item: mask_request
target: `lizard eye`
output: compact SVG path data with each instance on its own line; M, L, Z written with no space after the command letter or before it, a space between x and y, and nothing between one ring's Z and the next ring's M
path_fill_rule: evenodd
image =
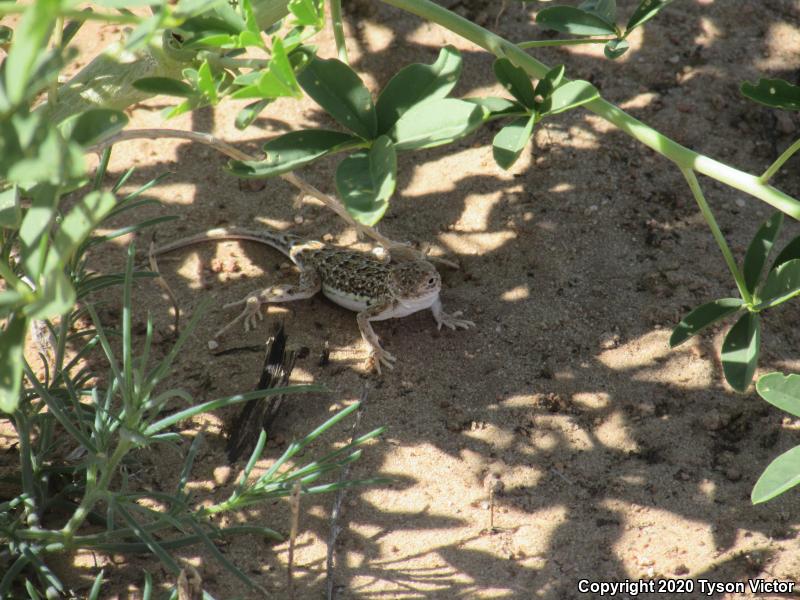
M431 277L428 281L429 286L430 285L433 285L435 282L435 278Z

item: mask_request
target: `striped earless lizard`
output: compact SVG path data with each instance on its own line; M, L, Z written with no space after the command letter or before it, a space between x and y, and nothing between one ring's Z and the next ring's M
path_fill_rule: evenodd
M266 229L220 228L170 243L155 250L154 254L158 255L201 242L220 240L249 240L271 246L287 256L301 270L298 283L272 286L250 293L245 299L224 306L224 308L244 305L244 311L215 335L215 338L237 322L244 321L245 332L256 325L257 319L263 319L260 309L262 304L285 302L309 298L320 292L335 303L358 313L356 318L361 335L370 348L370 358L377 372L381 373L381 365L392 368L395 357L382 348L370 322L403 317L423 309L430 309L439 329L443 326L453 329L474 327L474 322L458 318L461 313L448 314L444 312L440 298L441 278L435 267L427 259L395 263L385 262L372 255L301 238L293 235Z

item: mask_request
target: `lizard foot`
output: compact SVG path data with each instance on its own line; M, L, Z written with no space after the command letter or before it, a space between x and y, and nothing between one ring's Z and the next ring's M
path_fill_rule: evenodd
M250 294L243 300L227 304L222 307L225 309L242 304L246 305L242 313L221 329L214 335L214 339L218 337L234 325L240 321L244 320L244 329L246 333L251 329L255 329L259 320L264 320L260 310L261 303L257 293Z
M396 357L378 345L373 346L368 359L368 364L376 371L378 375L382 375L381 368L381 364L390 370L394 368L394 362L396 361Z
M443 325L452 330L459 328L468 329L476 326L474 322L458 318L463 314L460 310L451 315L442 311L434 316L437 323L437 327L440 331Z

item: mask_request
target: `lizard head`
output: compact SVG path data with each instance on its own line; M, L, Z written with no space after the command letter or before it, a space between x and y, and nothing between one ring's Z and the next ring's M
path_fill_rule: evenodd
M393 265L390 281L391 292L395 298L416 298L437 295L441 288L441 278L435 267L429 262L421 260L401 263Z

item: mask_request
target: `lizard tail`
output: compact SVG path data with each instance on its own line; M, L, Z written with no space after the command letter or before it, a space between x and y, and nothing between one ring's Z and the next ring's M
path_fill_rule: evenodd
M276 231L265 229L251 229L236 227L215 228L199 234L174 241L155 249L154 254L159 255L163 254L198 243L223 240L248 240L270 246L292 259L291 251L294 246L303 241L300 237Z

